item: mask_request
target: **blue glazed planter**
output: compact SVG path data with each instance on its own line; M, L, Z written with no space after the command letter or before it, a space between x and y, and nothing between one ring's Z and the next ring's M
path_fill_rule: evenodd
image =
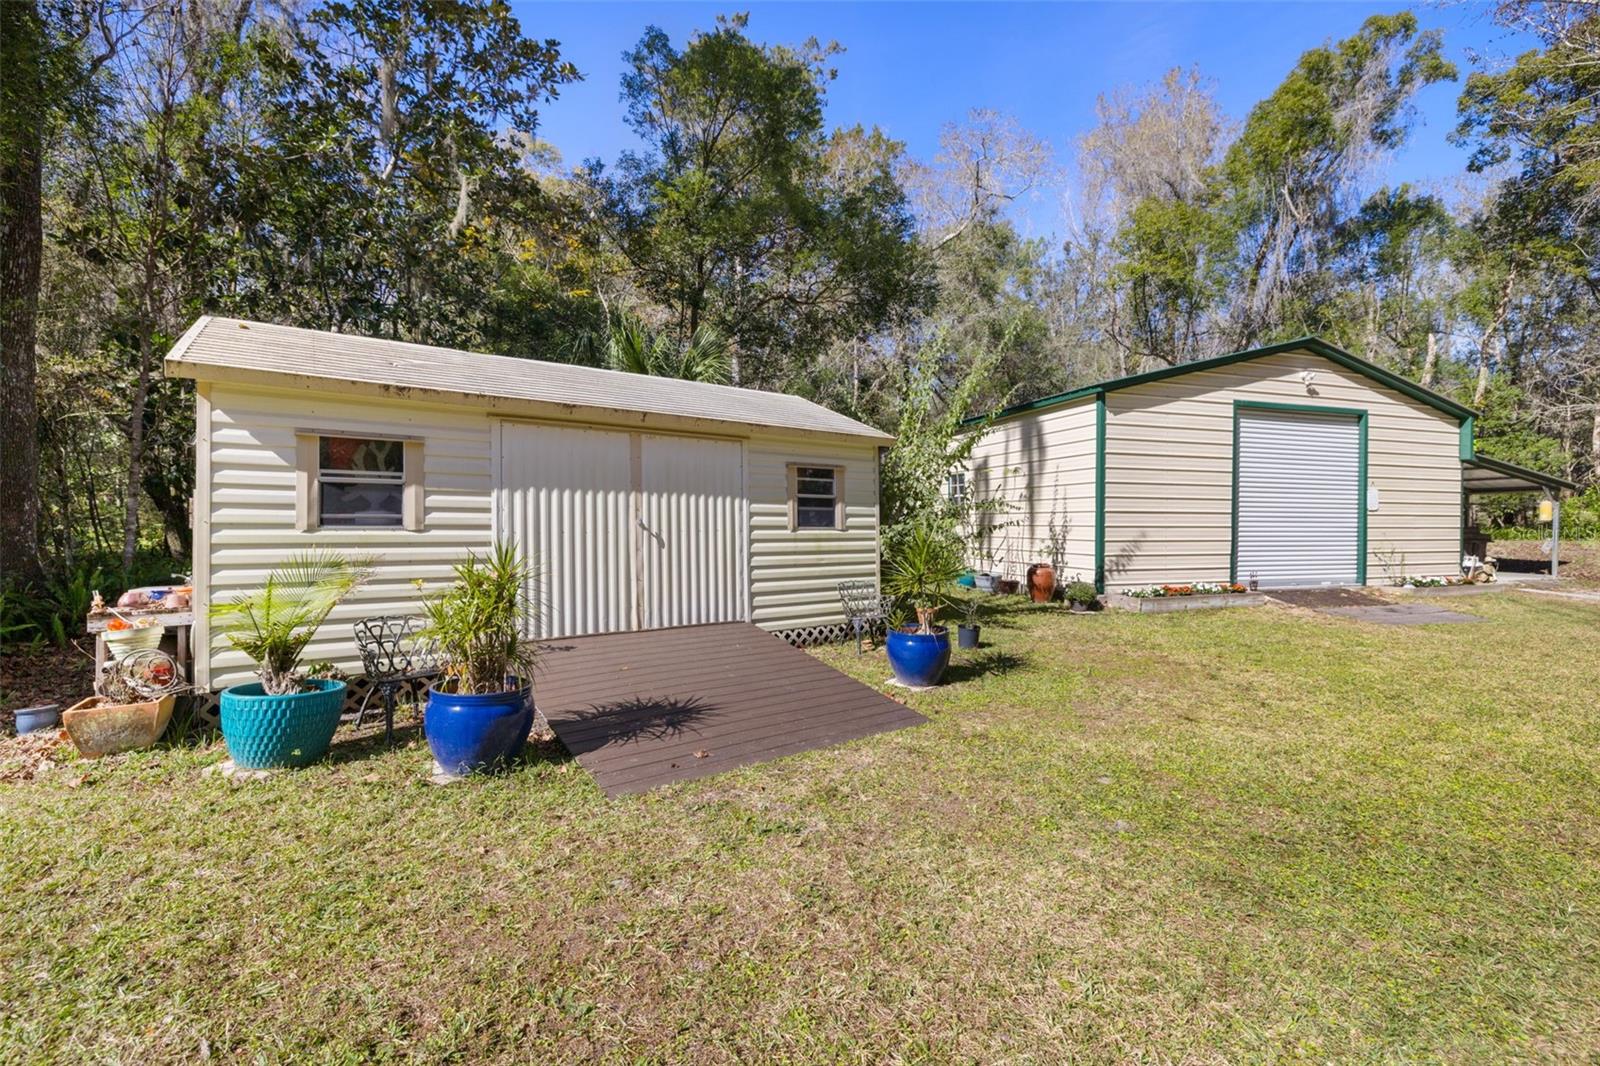
M339 721L347 686L343 681L319 679L304 682L312 690L286 695L267 695L259 682L224 689L221 699L221 730L229 752L236 766L245 769L264 769L304 767L325 755Z
M424 715L424 730L434 758L446 773L459 776L493 767L516 757L524 746L533 722L534 708L531 684L515 690L481 694L443 692L431 687Z
M931 634L918 633L915 627L890 631L887 636L886 651L896 679L902 684L911 687L927 687L937 684L947 667L951 653L948 629L935 625Z
M60 724L60 708L58 704L49 704L20 709L15 712L15 728L18 735L58 728Z

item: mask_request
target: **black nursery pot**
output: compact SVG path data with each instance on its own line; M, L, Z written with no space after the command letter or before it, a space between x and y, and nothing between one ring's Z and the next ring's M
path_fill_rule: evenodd
M977 625L958 625L958 647L964 649L978 648L981 626Z

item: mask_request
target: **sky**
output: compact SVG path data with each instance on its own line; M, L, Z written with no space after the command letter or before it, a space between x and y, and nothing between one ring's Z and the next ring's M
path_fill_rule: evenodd
M609 163L638 142L626 125L618 95L624 52L633 47L646 25L658 25L681 47L694 30L711 27L718 12L749 10L751 38L767 42L838 41L846 50L833 61L839 76L827 89L828 126L878 125L920 159L936 153L940 128L978 106L1004 112L1053 145L1063 166L1071 164L1078 137L1093 126L1097 94L1154 83L1171 67L1198 67L1208 79L1224 112L1236 121L1279 84L1305 50L1355 32L1369 14L1397 12L1403 5L1364 2L1094 3L746 3L729 6L702 3L512 2L526 35L555 39L586 80L562 88L560 98L542 109L539 136L557 146L569 167L594 156ZM1466 163L1467 152L1448 143L1460 84L1438 83L1419 92L1412 140L1372 177L1373 183L1409 181L1448 192ZM1533 46L1491 23L1486 3L1414 6L1421 26L1442 31L1445 50L1466 77L1473 52L1493 60ZM1064 229L1059 190L1017 207L1015 220L1026 236L1046 236Z

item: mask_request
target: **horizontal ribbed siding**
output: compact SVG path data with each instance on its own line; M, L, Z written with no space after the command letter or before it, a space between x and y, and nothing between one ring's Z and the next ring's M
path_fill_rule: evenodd
M358 618L387 613L416 613L419 596L416 578L430 591L450 583L453 565L491 545L490 422L486 415L421 404L281 393L212 384L209 388L209 482L197 486L197 498L209 511L209 583L196 593L218 601L260 586L272 570L298 552L325 548L376 560L374 579L337 608L304 653L305 661L327 659L354 673L361 669L350 626ZM423 438L424 531L338 529L298 532L295 527L296 429L363 435L399 434ZM202 663L201 683L217 688L253 679L253 666L244 655L227 647L209 649L203 621L196 628L196 660Z
M1368 512L1368 580L1377 583L1387 578L1381 555L1401 560L1408 573L1441 576L1458 572L1461 473L1458 423L1454 418L1311 353L1289 351L1107 393L1106 470L1107 493L1106 538L1108 582L1115 587L1167 582L1228 580L1232 530L1233 402L1240 399L1368 410L1368 478L1380 494L1380 509ZM1316 372L1311 392L1299 376L1306 370Z
M1006 577L1023 578L1030 563L1053 561L1060 569L1059 580L1094 579L1096 404L1092 399L993 425L973 449L968 472L969 491L978 499L1000 496L1006 503L1006 510L994 518L1005 525L989 543L987 557L974 556L973 565L996 569Z
M746 446L750 503L751 621L765 629L782 630L843 622L837 585L844 580L876 580L878 573L878 510L877 451L875 447L836 446L798 439L756 438ZM792 463L845 467L845 530L788 530L788 464Z

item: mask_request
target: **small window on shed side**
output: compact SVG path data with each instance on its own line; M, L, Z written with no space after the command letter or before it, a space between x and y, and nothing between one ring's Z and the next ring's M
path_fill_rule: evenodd
M817 529L844 530L843 467L819 466L804 464L790 464L788 468L789 480L789 526L792 531Z
M298 434L297 527L304 531L319 529L422 529L422 441L402 439L303 433Z

